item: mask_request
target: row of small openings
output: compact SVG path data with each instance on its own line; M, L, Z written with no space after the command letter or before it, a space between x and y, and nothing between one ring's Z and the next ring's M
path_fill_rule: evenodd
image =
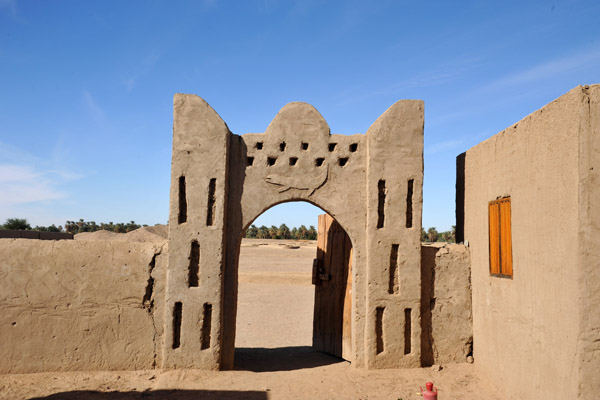
M358 148L358 143L353 143L349 145L349 151L352 152L356 152ZM337 147L337 143L329 143L328 146L328 150L329 152L333 152ZM263 142L256 142L254 147L258 150L262 150L263 148ZM286 148L286 143L282 141L279 145L280 152L284 152ZM309 143L303 142L301 144L301 150L308 150L309 146Z
M349 159L348 157L338 158L338 165L342 167L346 165ZM267 157L267 165L271 166L276 165L277 157ZM323 165L325 160L324 158L315 158L315 166L319 167ZM295 166L298 160L298 157L290 157L288 161L290 166ZM247 165L251 167L254 163L254 157L247 157Z

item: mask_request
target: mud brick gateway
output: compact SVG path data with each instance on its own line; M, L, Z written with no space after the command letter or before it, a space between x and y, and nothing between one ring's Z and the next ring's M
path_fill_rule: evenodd
M274 205L290 201L306 201L320 207L336 219L351 239L353 251L351 360L356 366L371 368L417 367L421 365L421 326L419 313L421 301L421 223L423 167L423 101L400 100L378 118L364 135L331 135L328 124L313 106L303 103L290 103L281 109L264 133L237 135L231 133L225 123L205 101L196 96L177 94L174 99L174 126L169 228L169 259L166 288L166 322L163 361L165 367L221 369L233 368L238 284L238 261L242 234L255 218Z

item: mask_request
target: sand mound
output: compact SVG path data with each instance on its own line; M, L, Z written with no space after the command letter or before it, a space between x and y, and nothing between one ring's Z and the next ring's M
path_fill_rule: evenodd
M150 227L143 227L136 230L123 234L119 235L115 240L119 240L133 242L161 242L166 241L167 237L165 228L163 233L159 228L155 230ZM161 234L160 233L164 234L164 236Z
M145 227L146 228L140 228L159 236L160 236L164 238L168 238L168 225L161 224L157 224L157 225Z
M93 241L100 240L115 240L115 237L119 235L119 234L105 230L100 230L93 232L85 232L74 235L75 240Z
M74 235L74 240L92 241L103 240L101 241L109 240L135 242L163 242L167 239L168 231L168 227L165 225L156 225L151 227L143 227L133 231L124 234L101 230L94 232L85 232Z

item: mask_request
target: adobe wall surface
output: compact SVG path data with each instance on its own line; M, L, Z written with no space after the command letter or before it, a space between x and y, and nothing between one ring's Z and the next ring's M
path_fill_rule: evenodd
M169 236L170 249L166 301L164 367L216 369L233 367L237 297L237 279L239 251L242 234L255 218L272 206L289 201L307 201L322 208L336 219L350 236L353 246L353 295L352 320L353 366L372 368L420 366L420 245L423 163L423 102L409 100L397 102L376 120L365 135L331 135L327 123L315 108L305 103L291 103L282 108L263 134L232 135L225 123L207 103L197 96L179 94L174 97L174 125ZM409 352L405 348L406 331L410 337Z
M447 244L442 247L431 245L422 245L421 249L422 277L422 355L422 366L429 366L439 364L466 362L468 356L472 354L473 335L472 316L470 263L469 250L464 245L452 244Z
M160 338L162 334L165 272L167 247L163 245L105 241L48 241L24 239L0 239L0 373L27 373L43 371L90 370L122 370L149 369L160 364Z
M580 184L581 135L583 126L590 125L585 113L589 109L587 89L578 87L465 153L464 233L470 247L472 268L474 353L477 368L496 383L508 398L522 398L525 388L540 397L555 398L576 398L580 380L589 373L582 369L581 359L597 365L597 341L597 313L590 319L582 315L586 307L597 305L598 292L588 295L590 289L597 289L598 277L597 234L594 239L598 211L578 202L582 192L589 194L589 204L597 205L598 195L595 190L586 190ZM513 279L489 276L488 203L501 196L511 196ZM597 244L587 253L582 255L582 236ZM589 273L585 285L580 265L581 260ZM590 218L580 215L583 208L593 215L591 228ZM586 183L593 186L597 178L590 173ZM582 353L583 347L596 348L595 353ZM580 332L591 333L586 339L580 338ZM597 158L597 152L591 155L590 164Z
M579 252L578 261L580 268L578 279L579 289L577 293L580 307L580 316L577 361L580 369L579 390L579 398L586 399L597 397L600 390L600 233L600 85L594 85L582 89L579 176Z

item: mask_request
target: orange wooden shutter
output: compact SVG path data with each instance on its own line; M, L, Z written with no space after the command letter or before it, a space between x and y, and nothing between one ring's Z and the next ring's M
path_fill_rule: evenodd
M499 219L500 215L499 214L500 210L499 205L495 202L489 202L489 246L490 268L490 273L494 275L500 274L500 255L499 251L500 239L499 235L500 233Z
M512 276L512 253L511 230L511 203L510 198L505 198L499 203L500 219L500 250L501 270L501 274L507 276Z

